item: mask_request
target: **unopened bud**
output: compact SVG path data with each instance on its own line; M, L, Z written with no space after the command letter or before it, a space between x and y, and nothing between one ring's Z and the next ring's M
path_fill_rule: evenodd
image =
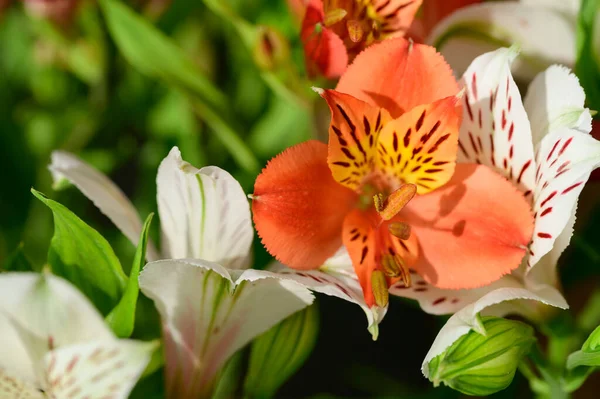
M357 43L361 41L363 37L364 33L364 30L362 26L360 21L354 20L350 20L346 23L348 34L352 42Z
M323 22L325 26L331 26L345 18L346 14L347 16L347 11L343 9L339 8L338 9L334 9L329 11L325 14Z
M386 277L383 272L379 270L374 270L371 275L371 281L372 291L375 299L375 303L380 307L384 307L388 305L389 299L388 285L387 282Z
M596 367L600 366L600 325L589 336L582 346L581 350L571 353L567 360L567 368L570 369L581 366Z
M431 360L428 365L429 373L429 379L437 386L442 383L467 395L486 396L504 389L512 382L516 370L523 357L528 353L535 340L533 328L525 323L494 317L483 317L482 322L485 332L485 336L473 330L461 337L441 354Z
M411 230L410 225L407 224L402 222L393 222L388 225L388 229L391 234L398 238L402 240L406 240L410 238Z
M255 61L260 68L270 70L279 66L289 59L289 45L285 38L278 32L272 28L264 26L263 27L259 27L257 43L255 47L254 54Z

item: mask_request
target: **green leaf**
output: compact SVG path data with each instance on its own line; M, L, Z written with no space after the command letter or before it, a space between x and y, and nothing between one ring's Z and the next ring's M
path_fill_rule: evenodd
M3 264L0 268L0 271L13 272L20 272L31 271L36 270L32 264L25 254L23 248L23 243L20 243L18 247L7 257Z
M135 321L135 316L139 291L139 284L138 277L141 269L145 263L145 259L149 228L154 215L152 212L147 218L144 224L136 252L134 258L128 282L121 300L106 318L107 323L119 338L129 338L133 332Z
M249 365L244 387L247 398L268 398L273 397L278 388L301 367L312 351L314 347L319 328L319 316L317 306L313 305L292 315L256 339L252 344Z
M595 36L598 36L598 28L596 21L600 4L600 0L582 0L577 22L577 57L575 67L575 71L581 84L585 91L588 105L591 109L600 110L600 72L598 54L600 49L596 47Z
M119 261L110 245L99 233L84 222L67 208L59 203L50 199L35 189L31 189L32 194L52 210L54 219L55 229L48 253L48 263L53 273L66 279L79 288L95 305L104 314L108 313L120 299L125 285L126 278Z
M217 137L225 145L239 165L251 173L259 171L258 162L245 143L227 121L230 108L226 96L205 77L201 74L192 60L165 35L148 22L122 3L115 0L101 0L100 2L110 33L123 55L137 70L146 75L164 80L167 84L172 85L188 93L194 100L194 107L200 115L215 132Z

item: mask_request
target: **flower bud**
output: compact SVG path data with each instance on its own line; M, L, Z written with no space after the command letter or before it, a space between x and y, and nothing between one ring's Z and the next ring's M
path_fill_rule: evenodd
M483 317L482 322L485 331L485 335L472 331L461 337L442 353L429 362L429 377L436 387L442 383L456 390L468 395L486 396L504 389L511 383L518 365L522 359L529 351L535 340L533 328L525 323L494 317Z
M319 328L319 316L317 306L313 305L292 315L253 341L249 360L248 371L244 385L245 397L262 398L273 397L278 388L301 366L310 354L315 344Z
M581 350L571 353L567 360L567 368L570 370L580 366L596 367L600 365L600 325L589 336L582 346Z
M260 68L268 70L271 70L281 65L289 59L289 44L282 34L270 27L263 26L258 28L258 38L255 45L254 54L255 61Z

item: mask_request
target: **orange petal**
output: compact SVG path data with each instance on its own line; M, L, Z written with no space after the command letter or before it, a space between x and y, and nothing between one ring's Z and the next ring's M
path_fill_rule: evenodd
M305 61L308 74L312 76L322 75L330 79L338 77L345 71L348 63L348 55L342 39L331 30L325 27L323 22L324 18L323 6L321 1L313 0L308 4L302 25L301 38L304 45Z
M383 20L381 29L386 37L394 37L400 35L404 35L412 23L415 15L421 5L422 0L375 0L373 2L373 6L380 19Z
M380 218L372 208L367 211L356 209L349 213L344 221L343 230L343 242L350 256L357 276L362 288L365 300L368 306L373 306L375 302L371 284L371 275L374 270L381 269L380 264L383 254L398 255L410 266L417 260L419 251L417 239L414 234L407 240L400 240L389 233L388 225L392 221L382 223ZM387 278L389 287L400 278ZM400 221L400 219L394 219L393 221Z
M519 266L532 236L533 222L531 207L520 192L508 181L484 165L466 164L457 164L453 177L446 185L428 194L414 198L407 206L403 215L418 238L422 254L417 262L413 267L426 281L439 288L452 289L463 289L479 287L497 280L503 275L509 273Z
M349 94L373 105L387 109L395 119L403 113L418 105L427 104L439 99L457 94L458 86L450 68L443 58L433 47L415 43L403 38L394 38L374 44L358 55L341 78L337 86L337 91Z
M345 216L355 204L356 194L335 182L327 164L327 145L314 140L299 144L288 149L271 160L256 179L252 205L254 223L263 244L269 252L281 262L295 269L311 269L321 266L342 244L342 225Z
M376 161L378 169L391 180L392 186L398 187L401 182L410 183L417 185L417 193L423 194L443 185L449 180L453 173L458 149L458 140L461 115L460 110L456 108L457 96L451 96L427 105L417 106L397 119L387 123L381 132L377 146L378 154Z
M325 90L320 94L328 102L331 112L331 121L329 131L329 144L328 163L335 180L347 187L353 189L359 188L364 177L369 175L373 170L376 155L375 148L381 128L391 119L386 110L376 107L347 95L331 90Z

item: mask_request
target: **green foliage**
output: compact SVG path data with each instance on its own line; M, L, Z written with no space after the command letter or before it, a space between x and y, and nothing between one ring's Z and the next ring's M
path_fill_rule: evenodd
M137 303L139 292L139 284L138 277L141 269L145 263L146 250L148 239L149 228L154 215L150 214L145 221L136 252L128 281L123 296L117 305L106 318L107 322L117 336L121 338L130 338L134 328Z
M226 119L230 112L227 98L207 79L200 72L190 59L167 37L149 23L123 4L114 0L101 0L101 5L111 34L123 54L132 65L141 72L151 77L158 78L184 91L189 91L194 108L213 129L221 141L241 167L250 172L258 172L258 161Z
M600 6L600 1L596 0L582 0L577 22L577 55L575 71L585 92L588 105L592 110L600 110L600 47L599 34L600 26L595 26L598 24L597 17Z
M481 396L495 393L508 387L512 381L517 367L523 358L529 351L535 340L533 328L525 323L494 317L482 317L485 335L472 331L458 339L443 353L434 358L429 364L429 378L436 386L441 383L465 394Z
M53 273L66 279L79 288L94 304L104 315L109 312L120 299L125 287L126 278L119 261L109 243L99 233L84 222L63 205L48 198L32 188L32 194L51 209L54 217L55 229L48 254L48 263Z
M319 319L317 305L313 305L294 314L253 341L251 350L247 376L245 381L244 388L247 397L254 398L268 398L273 397L280 386L300 368L313 349L319 329L318 323Z
M24 251L24 247L22 243L7 257L7 258L4 262L0 268L0 271L25 272L34 270L34 267L30 261L27 257Z

